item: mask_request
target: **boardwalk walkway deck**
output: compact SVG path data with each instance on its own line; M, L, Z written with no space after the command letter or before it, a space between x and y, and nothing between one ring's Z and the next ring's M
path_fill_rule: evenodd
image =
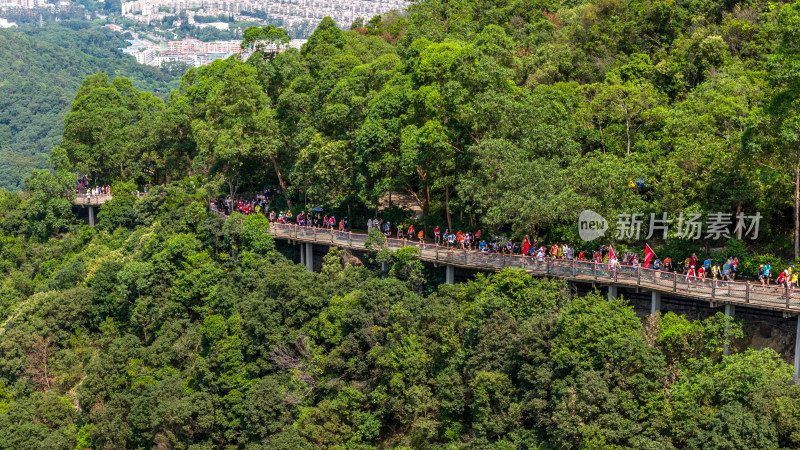
M638 288L696 299L725 304L738 304L756 308L780 311L794 315L800 313L800 295L793 295L786 287L756 285L748 282L726 282L707 279L693 279L690 284L682 274L623 266L611 271L607 264L584 261L548 259L539 264L532 258L519 255L487 254L463 250L452 250L432 244L421 245L417 240L386 239L386 246L395 249L407 246L419 248L421 260L435 263L485 271L497 271L507 268L522 269L533 275L556 277L578 282L595 283L601 285ZM284 224L271 223L270 234L275 238L305 243L332 245L353 250L365 250L366 234Z
M88 196L85 194L77 194L73 202L74 205L79 206L99 206L112 199L112 194L104 195Z

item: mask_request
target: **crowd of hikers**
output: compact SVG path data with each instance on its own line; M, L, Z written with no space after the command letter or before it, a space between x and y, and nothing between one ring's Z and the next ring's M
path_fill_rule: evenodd
M425 230L416 228L412 223L394 223L371 217L366 224L366 231L378 230L388 238L394 238L417 243L423 247L432 245L451 250L473 251L484 254L501 254L528 257L539 263L544 263L546 258L607 264L610 271L625 267L635 269L642 267L664 272L677 272L689 285L698 284L705 279L723 282L735 282L739 271L739 257L728 257L723 264L714 263L710 257L701 261L695 253L681 261L675 261L669 256L662 259L653 254L648 258L641 258L638 253L626 250L618 254L610 246L602 245L592 250L576 250L574 246L567 243L544 245L537 238L531 239L527 236L520 240L514 240L495 233L485 237L481 230L463 232L435 226L432 239L426 239ZM271 199L280 194L279 190L266 189L250 200L241 198L234 200L229 197L212 205L212 209L227 215L234 210L244 214L263 214L272 222L350 232L349 218L345 217L338 219L332 214L324 214L321 208L313 208L310 212L302 211L295 216L291 210L277 210L269 208ZM760 285L793 289L800 286L800 272L793 264L776 274L768 262L760 266L755 278Z
M97 185L92 188L89 184L88 177L84 175L85 176L77 176L75 183L75 194L78 195L85 194L86 198L89 199L111 195L111 189L110 185L102 186Z
M263 213L266 217L272 199L281 194L281 190L274 190L271 188L265 188L260 192L257 193L250 199L243 197L232 198L230 195L223 199L219 199L211 204L212 209L227 216L236 211L246 215ZM292 212L288 211L289 215Z
M322 208L317 208L308 212L302 211L295 216L289 208L285 211L281 210L269 209L272 199L282 194L280 190L274 190L266 187L262 192L257 193L251 200L241 197L233 199L229 196L211 204L211 209L226 216L235 211L245 215L256 214L264 214L272 222L287 224L296 224L300 226L305 226L334 229L342 231L349 231L349 221L347 217L337 220L335 216L322 213Z

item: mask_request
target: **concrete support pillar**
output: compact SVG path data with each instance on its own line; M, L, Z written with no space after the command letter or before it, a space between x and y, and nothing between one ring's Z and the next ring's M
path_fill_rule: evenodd
M301 265L305 265L306 264L305 259L305 252L306 254L305 248L305 244L300 244L300 263Z
M454 284L454 271L455 267L452 265L448 264L447 266L446 264L446 275L445 280L447 284Z
M796 383L800 382L800 315L797 318L797 329L795 349L794 358L794 379Z
M729 317L733 317L735 313L735 305L731 304L726 304L725 307L725 315ZM729 345L725 344L723 349L723 353L726 357L730 354L730 350ZM726 338L727 336L727 328L726 330Z
M617 297L617 286L613 285L609 285L608 288L608 298L609 300L614 299Z
M651 315L655 315L660 311L661 305L661 293L656 291L652 291L651 294Z
M89 206L88 208L89 212L89 224L90 226L94 226L95 224L95 219L94 208L93 206Z
M307 243L305 244L306 248L306 252L305 261L306 267L308 272L313 272L313 266L314 268L313 261L314 263L313 254L313 244L311 243Z

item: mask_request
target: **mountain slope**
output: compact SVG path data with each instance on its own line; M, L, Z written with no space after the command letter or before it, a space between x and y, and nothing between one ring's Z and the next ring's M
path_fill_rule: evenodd
M126 44L120 35L97 25L81 22L64 22L40 28L0 29L0 187L12 190L19 189L25 176L33 169L48 167L47 159L52 148L60 142L65 114L78 87L85 76L101 71L113 76L124 76L132 79L136 87L164 95L179 83L179 74L173 75L154 68L140 65L117 50Z

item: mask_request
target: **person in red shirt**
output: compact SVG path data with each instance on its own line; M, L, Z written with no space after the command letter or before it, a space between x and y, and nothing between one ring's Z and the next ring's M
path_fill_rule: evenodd
M697 277L697 273L695 267L695 266L690 265L686 275L686 280L688 284L688 287L691 288L693 279Z

